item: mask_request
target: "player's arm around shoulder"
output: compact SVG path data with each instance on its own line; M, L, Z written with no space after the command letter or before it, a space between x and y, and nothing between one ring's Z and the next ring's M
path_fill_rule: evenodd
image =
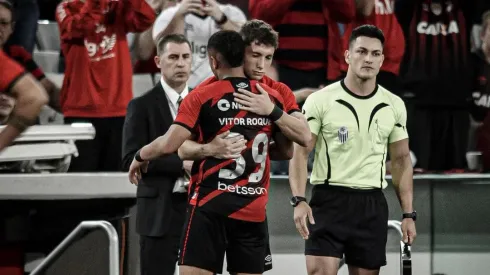
M201 112L202 102L202 93L203 89L194 91L184 98L181 104L176 118L173 123L165 134L157 138L137 151L129 169L129 178L131 183L137 184L141 177L141 172L146 173L148 168L148 161L177 152L180 146L187 140L192 137L193 132L196 128L197 123Z
M231 137L228 137L230 131L226 131L217 135L211 142L205 144L201 144L193 140L189 140L185 141L179 149L178 152L179 157L183 160L199 160L203 159L207 157L212 157L220 159L235 159L239 157L242 151L246 149L246 139L241 135Z
M284 105L287 110L287 113L291 116L295 118L302 123L302 127L300 127L299 131L304 131L304 133L308 133L303 137L305 139L303 146L307 145L308 141L312 138L309 134L309 129L307 121L304 115L299 108L296 101L296 97L293 91L285 84L281 82L277 82L271 87L278 91L282 96L284 100Z
M213 157L221 159L234 159L239 157L241 153L246 147L247 140L241 135L230 137L228 135L231 131L226 131L218 134L211 142L204 144L199 143L192 139L187 140L182 144L178 150L179 157L183 160L200 160L209 157ZM209 95L216 86L222 85L222 83L213 78L210 78L204 81L209 81L208 85L200 85L191 92L195 97L199 93L203 95Z

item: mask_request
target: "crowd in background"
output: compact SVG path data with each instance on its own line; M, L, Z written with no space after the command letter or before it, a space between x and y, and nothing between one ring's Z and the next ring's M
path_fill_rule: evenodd
M97 131L95 140L77 142L81 155L73 160L70 171L116 171L120 169L121 133L127 105L132 97L132 74L158 74L159 70L153 59L156 53L155 43L165 34L182 33L190 40L193 52L192 73L188 84L192 89L211 74L207 60L206 45L208 37L220 29L238 30L247 19L256 18L271 24L279 34L279 45L274 55L267 57L274 63L267 70L267 75L286 84L293 90L300 105L311 93L342 78L347 68L343 55L350 32L358 25L373 24L382 29L386 37L384 50L385 60L378 78L378 83L404 99L408 113L408 127L416 172L450 172L483 171L490 169L490 118L486 115L490 104L490 85L487 80L490 75L490 12L490 4L484 0L294 0L207 0L205 7L200 0L69 0L0 0L0 46L43 83L50 96L50 106L63 114L65 123L84 121L92 123ZM37 19L56 21L59 27L61 43L60 73L64 73L64 81L60 88L48 80L32 58L36 43ZM272 173L287 174L287 163L276 163ZM4 108L13 108L13 101L3 96L2 100ZM473 164L480 154L470 152L482 152L482 167ZM8 10L14 11L9 17Z
M187 86L194 88L211 75L207 55L207 41L211 35L221 29L238 31L248 19L260 19L270 24L279 34L279 47L269 54L257 55L254 62L259 75L263 70L272 79L283 82L293 90L297 103L301 106L307 97L321 88L343 78L348 67L343 58L349 35L355 27L364 24L372 24L382 29L386 38L384 49L385 60L378 76L378 83L403 99L408 113L407 125L415 172L422 173L439 172L490 172L490 33L490 1L486 0L63 0L0 0L0 48L40 82L49 95L49 107L63 115L64 123L89 122L96 128L95 140L76 141L79 156L72 159L69 172L121 171L122 132L128 105L134 94L132 82L134 74L151 74L157 83L162 75L153 57L157 54L156 43L167 34L183 34L190 42L192 53L191 75ZM36 61L38 20L48 20L57 24L59 30L60 46L58 72L64 75L62 84L56 84ZM7 95L0 94L0 121L4 123L15 106L15 100ZM75 225L90 209L84 207L53 213L53 216L71 216ZM287 162L275 162L272 170L273 174L288 174ZM104 205L104 219L111 220L117 210ZM57 227L60 237L73 228L70 224Z

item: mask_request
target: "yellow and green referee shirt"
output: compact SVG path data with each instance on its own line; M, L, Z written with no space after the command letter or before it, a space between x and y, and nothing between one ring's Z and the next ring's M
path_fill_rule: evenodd
M397 96L378 85L373 93L367 96L356 95L347 88L343 80L332 84L310 95L303 106L303 111L307 119L311 132L317 136L317 141L315 147L315 156L312 174L310 180L311 184L326 184L361 189L385 188L387 184L385 180L385 164L388 144L408 138L406 126L406 109L403 101Z

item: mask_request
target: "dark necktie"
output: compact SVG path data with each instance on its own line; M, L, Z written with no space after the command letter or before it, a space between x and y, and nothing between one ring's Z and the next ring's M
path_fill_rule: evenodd
M180 106L180 105L182 101L183 100L181 96L180 95L177 101L177 110L179 110Z

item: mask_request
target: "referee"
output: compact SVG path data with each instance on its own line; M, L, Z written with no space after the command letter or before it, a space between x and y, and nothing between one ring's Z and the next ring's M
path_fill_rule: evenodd
M392 171L393 183L403 211L402 229L404 242L411 244L416 236L415 222L416 216L412 206L413 187L411 163L406 126L406 110L402 100L376 83L376 78L384 59L383 52L384 36L381 30L371 25L363 25L353 30L349 40L349 48L345 53L345 59L349 66L345 79L332 84L308 97L303 108L313 137L308 148L295 145L294 156L290 163L290 183L293 195L290 202L294 207L294 221L299 232L306 241L305 250L308 275L330 275L337 274L340 259L345 255L350 274L369 275L379 274L380 267L386 265L386 253L388 206L382 191L387 185L385 178L385 164L388 148L393 166ZM308 205L305 195L307 176L307 155L315 147L315 158L310 181L314 186L311 200Z

